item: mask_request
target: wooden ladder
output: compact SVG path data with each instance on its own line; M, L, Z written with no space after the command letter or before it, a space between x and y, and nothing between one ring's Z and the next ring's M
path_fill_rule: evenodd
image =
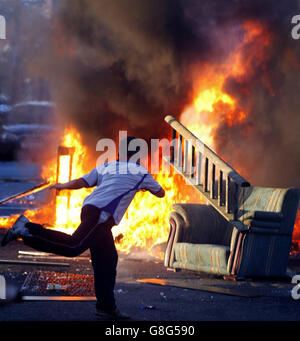
M221 214L229 221L236 220L238 209L239 196L243 194L244 188L249 187L250 183L246 180L198 138L172 116L166 116L165 120L172 128L172 132L171 151L170 156L164 156L164 160L168 163L180 174Z

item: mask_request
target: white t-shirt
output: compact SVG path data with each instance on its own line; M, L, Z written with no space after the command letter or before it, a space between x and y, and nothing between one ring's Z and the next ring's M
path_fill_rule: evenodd
M161 186L154 179L150 173L143 167L141 165L125 161L113 161L101 165L94 169L89 173L83 176L82 179L87 183L88 187L93 187L97 186L93 192L84 200L83 205L92 205L102 210L100 221L104 222L112 215L117 225L118 225L138 190L147 190L155 194L161 190Z

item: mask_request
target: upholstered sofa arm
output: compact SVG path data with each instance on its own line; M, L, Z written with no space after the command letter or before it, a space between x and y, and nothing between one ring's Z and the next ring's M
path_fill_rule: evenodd
M246 225L239 221L231 221L231 224L236 228L238 232L245 232L249 230L249 227Z
M185 228L186 228L184 220L182 218L177 212L173 211L170 215L170 229L173 230L174 230L174 241L175 243L179 242L183 242L185 241L183 237Z
M177 242L180 242L184 227L185 223L182 218L177 212L173 211L174 212L171 212L169 221L170 225L170 230L164 257L164 264L166 267L170 267L173 263L174 259L174 249Z
M239 231L237 232L247 233L245 232L253 233L274 234L280 234L280 223L276 222L270 222L255 220L248 220L247 223L243 223L239 221L232 221L233 226Z
M239 218L239 220L245 223L246 222L250 220L260 221L265 222L276 222L280 223L281 222L283 218L283 214L279 212L256 211L251 211L246 213Z

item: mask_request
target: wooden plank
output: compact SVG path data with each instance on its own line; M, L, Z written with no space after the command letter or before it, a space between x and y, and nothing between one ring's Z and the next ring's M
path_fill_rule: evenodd
M201 152L197 152L197 159L196 176L196 185L200 185L201 183L201 179L202 163L202 154Z
M3 204L9 202L9 201L18 199L22 197L30 195L43 190L51 186L49 182L46 182L38 185L37 185L30 189L29 190L18 193L5 198L0 201L0 204Z
M210 195L212 199L215 199L216 198L215 191L215 177L216 167L213 163L211 169L211 186Z
M188 159L189 145L189 141L187 140L184 141L184 145L183 162L183 169L184 173L188 173Z
M173 286L177 287L190 289L203 291L226 295L244 297L250 298L263 296L259 290L255 288L239 288L225 287L210 285L204 285L199 282L199 280L191 280L187 281L186 279L166 279L148 278L143 279L138 279L137 282L142 283L158 285L165 286Z
M20 254L22 255L18 255L18 259L26 259L30 260L31 259L33 260L38 259L42 259L51 261L56 260L66 260L79 261L84 260L88 261L91 259L87 257L81 257L81 256L69 258L62 256L57 256L53 255L49 256L40 256L28 255L24 255Z
M204 181L204 190L205 192L209 192L209 178L208 174L209 170L209 160L206 156L205 160Z
M0 264L4 264L21 265L29 265L46 266L56 266L67 267L71 265L68 263L61 263L47 262L29 261L11 260L4 259L0 259Z
M92 296L88 297L90 296L23 296L21 297L22 301L96 301L96 297Z
M177 149L177 166L181 168L182 166L182 143L183 139L182 135L180 135L178 140Z
M59 256L54 254L42 252L29 251L25 251L19 250L18 253L19 253L18 258L28 258L28 259L32 258L36 259L37 258L42 258L50 260L55 260L53 259L60 260L90 260L90 258L91 257L82 255L80 256L69 258L71 257Z
M226 190L224 191L226 191L225 198L225 204L226 212L229 213L230 213L231 209L230 208L230 179L228 175L226 175L225 180L225 186Z
M175 158L175 145L174 145L176 138L177 133L175 129L172 129L172 136L171 151L171 162L174 162Z
M195 176L195 148L192 144L191 159L191 166L190 170L191 176L193 179Z
M218 204L219 206L223 206L222 197L223 199L223 173L220 169L219 176L219 180L218 187L219 185L218 196L219 201Z

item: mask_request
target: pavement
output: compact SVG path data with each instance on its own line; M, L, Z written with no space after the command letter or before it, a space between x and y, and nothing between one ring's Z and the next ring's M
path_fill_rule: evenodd
M300 321L300 301L293 299L291 295L291 289L296 285L287 280L250 280L239 282L224 281L222 277L189 271L170 272L164 266L162 260L151 258L139 257L139 254L133 255L119 254L119 260L115 293L118 306L135 321ZM99 317L95 316L94 301L75 302L67 301L28 301L2 306L0 310L0 321L99 321ZM18 241L0 249L0 274L4 275L10 283L20 286L30 272L43 271L89 275L93 274L91 264L88 257L84 259L69 259L55 260L56 266L24 264L1 264L1 260L6 259L20 261L19 250L27 251L31 250ZM50 256L44 263L52 261ZM37 262L42 260L36 257Z
M200 327L197 323L223 323L222 326L230 326L237 327L236 322L249 329L248 321L267 324L273 321L272 328L281 326L281 322L298 322L300 318L300 301L292 298L292 291L296 284L291 284L291 278L262 280L256 279L249 279L240 282L224 281L222 277L184 270L177 272L168 271L164 266L162 260L149 255L145 252L135 250L129 254L123 254L119 252L119 262L117 270L117 279L115 294L118 307L131 318L129 323L144 323L160 325L177 323L198 326L197 333ZM95 315L95 302L91 296L87 301L23 301L0 305L0 327L10 326L9 322L18 323L27 322L26 326L36 322L44 323L49 322L71 322L77 326L81 323L96 323L97 328L107 320ZM38 271L77 274L89 276L93 274L88 252L84 258L54 259L50 256L46 258L31 258L22 256L19 251L32 251L20 241L16 241L5 247L0 247L0 274L6 278L8 287L13 286L20 288L29 274ZM292 257L289 263L289 271L293 274L300 273L300 258ZM6 264L4 260L43 262L56 262L56 265L40 264ZM20 183L28 187L28 182L39 181L24 177L17 182L16 191L20 190ZM7 183L7 178L1 177L1 162L0 164L0 200L6 194L1 183ZM0 229L0 241L5 231ZM6 171L11 165L6 165L2 168Z

